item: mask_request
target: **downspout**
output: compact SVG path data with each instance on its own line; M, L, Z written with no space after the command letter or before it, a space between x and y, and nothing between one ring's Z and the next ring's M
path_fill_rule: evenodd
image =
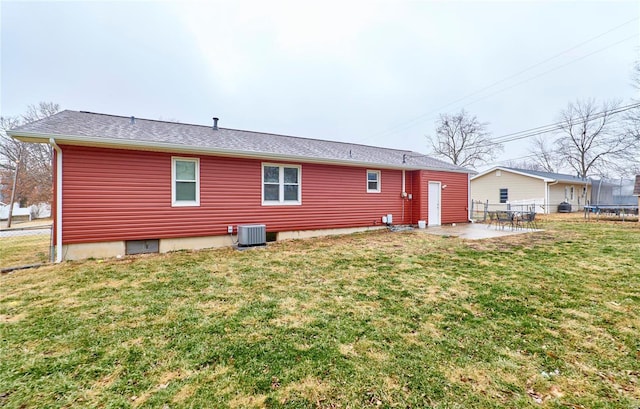
M56 194L56 239L55 262L58 263L62 262L62 151L53 138L49 138L49 143L56 152Z
M402 186L401 190L402 210L402 224L406 224L405 217L405 202L407 194L406 193L405 175L405 171L403 168L402 173Z
M545 201L546 203L545 214L550 214L551 212L550 204L549 202L550 192L549 188L553 185L557 184L560 182L557 180L551 183L547 183L546 188L546 196Z
M467 182L468 191L468 222L473 223L474 223L473 216L471 213L472 209L472 204L471 191L470 184L471 174L469 173L467 174L468 178L468 184Z

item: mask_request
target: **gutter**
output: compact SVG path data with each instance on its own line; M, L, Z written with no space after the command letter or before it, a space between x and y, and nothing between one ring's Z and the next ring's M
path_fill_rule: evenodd
M59 263L62 262L62 150L56 143L55 138L49 138L49 143L56 152L56 220L56 240L55 263Z
M456 173L471 173L466 169L447 169L435 167L417 165L411 166L406 164L397 166L390 164L344 159L336 159L298 155L286 155L270 152L246 151L235 149L189 146L173 143L123 140L119 139L57 134L56 139L69 145L152 151L161 152L171 152L198 155L209 155L258 159L286 161L304 163L315 163L348 166L365 167L374 167L382 169L407 170L419 170L440 171ZM24 142L33 142L38 143L47 142L47 138L38 133L19 131L8 131L7 135Z

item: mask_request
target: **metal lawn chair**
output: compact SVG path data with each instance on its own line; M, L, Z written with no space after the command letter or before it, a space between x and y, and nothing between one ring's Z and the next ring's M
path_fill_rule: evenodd
M513 215L511 212L507 211L500 211L496 212L497 221L498 225L502 227L503 231L504 230L504 225L509 224L513 230L514 225L513 224Z

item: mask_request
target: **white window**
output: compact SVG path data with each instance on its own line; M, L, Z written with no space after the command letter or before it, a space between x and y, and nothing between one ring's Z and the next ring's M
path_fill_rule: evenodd
M499 202L502 203L508 203L508 188L500 188L499 191Z
M263 205L297 205L301 204L301 167L294 165L263 164L262 171L262 201Z
M199 159L195 158L188 158L172 157L172 206L199 206L200 198L199 173Z
M381 190L381 172L377 170L367 170L367 193L379 193Z

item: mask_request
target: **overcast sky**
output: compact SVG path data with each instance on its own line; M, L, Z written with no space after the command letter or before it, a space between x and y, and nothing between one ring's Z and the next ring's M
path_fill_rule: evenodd
M220 116L220 126L429 152L425 135L434 133L434 123L439 113L453 113L463 108L487 122L494 137L556 122L560 111L575 99L622 100L627 102L637 94L630 82L634 61L640 60L640 1L435 2L431 1L257 1L163 2L129 1L105 2L17 2L1 0L1 70L0 113L5 116L23 113L27 105L43 101L58 102L62 108L210 125L212 116ZM528 140L508 143L500 161L527 155Z

